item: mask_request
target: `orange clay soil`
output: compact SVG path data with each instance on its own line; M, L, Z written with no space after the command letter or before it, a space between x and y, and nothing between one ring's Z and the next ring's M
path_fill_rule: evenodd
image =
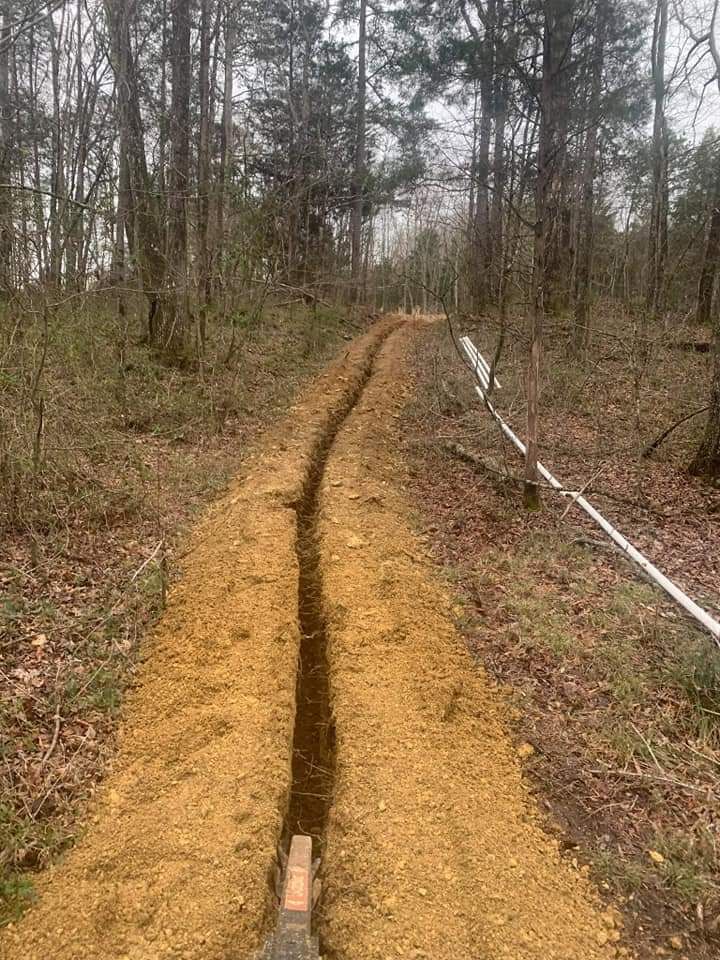
M180 584L172 591L167 611L146 646L147 659L127 703L119 754L92 810L87 830L67 857L39 881L39 903L20 921L0 932L1 960L144 960L247 957L260 942L267 926L271 875L289 789L296 672L299 639L295 509L312 463L329 429L346 411L362 385L373 351L397 321L385 320L357 342L319 380L252 464L247 478L235 486L196 529Z
M374 372L362 393L373 355L398 320L381 322L325 374L254 461L249 474L198 526L182 580L147 647L147 659L128 705L119 756L100 793L85 835L39 885L40 901L23 920L0 933L1 960L221 960L249 960L273 921L269 878L288 803L299 638L297 516L328 455L317 524L312 529L328 646L326 662L336 727L335 782L324 856L319 925L325 955L340 960L416 958L459 960L605 960L616 955L618 929L584 877L559 857L557 845L542 832L504 725L502 700L470 657L452 625L449 602L408 523L399 465L394 462L394 415L404 401L404 364L415 326L405 322L380 348ZM334 432L359 395L360 400L328 450Z
M502 698L467 652L452 624L449 602L409 525L400 465L392 463L399 439L393 422L406 394L404 358L412 348L413 324L409 322L391 336L376 359L374 375L336 439L320 493L320 547L331 691L336 733L336 782L325 853L321 934L327 956L347 960L414 958L465 960L592 960L625 955L614 913L604 910L587 879L559 856L557 842L544 835L523 782L517 756L504 727Z

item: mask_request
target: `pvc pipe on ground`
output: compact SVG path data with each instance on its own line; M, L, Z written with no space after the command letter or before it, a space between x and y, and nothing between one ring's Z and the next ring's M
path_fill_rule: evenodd
M469 337L461 337L460 341L476 373L482 373L481 380L486 386L489 386L490 368L487 362L478 351ZM497 377L493 374L495 387L500 388L501 385Z
M489 387L489 379L483 367L477 362L471 358L472 370L476 377L484 388L487 390ZM470 357L469 352L463 343L463 346Z
M720 623L707 611L688 596L653 564L579 493L567 490L539 461L537 467L539 472L555 490L563 496L571 498L611 539L618 547L656 583L711 634L716 644L720 649ZM522 454L526 453L525 445L497 412L481 388L476 385L475 389L488 410L498 423L503 432ZM479 366L475 357L481 359L479 353L468 337L463 337L460 342L470 361L479 373ZM487 389L488 380L487 375L480 379Z
M482 355L477 350L475 346L469 337L462 337L461 341L467 353L474 365L479 366L486 374L489 373L489 366Z

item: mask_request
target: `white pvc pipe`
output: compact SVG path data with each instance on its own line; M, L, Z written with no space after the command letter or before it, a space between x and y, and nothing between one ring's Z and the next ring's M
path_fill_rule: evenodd
M468 357L470 363L471 363L473 372L483 387L487 390L489 387L489 381L488 376L484 369L477 360L472 355L467 345L461 341L461 343Z
M539 472L556 491L564 496L569 497L589 515L624 553L629 557L688 613L710 632L719 648L720 646L720 623L703 608L688 596L656 567L579 493L566 490L562 485L539 461L537 467ZM497 412L481 388L476 386L476 391L488 410L498 423L504 433L524 456L527 451L523 443ZM469 359L473 362L473 352L480 358L479 354L469 338L465 337L460 341ZM487 376L482 383L487 384Z
M462 337L461 342L475 370L482 372L484 381L489 384L490 368L487 362L477 350L469 337ZM501 386L499 381L494 374L494 378L495 386L499 388Z
M470 338L465 336L459 339L475 371L482 374L482 379L486 385L489 384L490 368L483 356L478 352ZM500 389L501 385L497 377L493 374L495 386Z

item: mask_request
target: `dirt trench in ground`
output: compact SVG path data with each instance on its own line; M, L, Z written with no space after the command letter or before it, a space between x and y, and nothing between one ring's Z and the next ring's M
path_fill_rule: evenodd
M249 465L249 470L196 528L179 583L171 592L167 610L149 641L136 687L127 699L118 756L91 809L87 830L66 857L38 881L38 902L21 921L0 932L0 960L165 960L171 958L214 960L249 957L263 937L271 912L271 875L289 795L297 661L300 641L298 610L297 508L319 452L363 385L375 350L397 322L388 318L349 346L347 352L322 375Z
M402 468L393 456L400 440L394 422L408 391L404 359L411 349L412 323L392 334L378 357L371 380L336 439L320 493L321 570L326 607L329 670L336 732L336 781L326 849L323 937L328 955L334 958L411 958L481 960L592 960L616 956L617 917L604 909L583 875L560 857L557 843L544 833L522 779L518 757L504 727L502 698L470 656L452 624L451 603L408 520L409 505L402 492Z
M323 952L334 960L377 958L598 960L615 956L618 931L584 876L563 860L539 823L503 722L503 701L471 659L452 625L450 602L412 530L401 485L394 417L405 399L405 358L418 322L388 318L355 343L318 381L256 458L248 474L198 527L181 582L147 648L148 658L129 703L119 756L98 797L86 833L39 885L40 901L24 919L0 934L1 960L251 958L272 923L271 879L279 837L300 825L323 834L323 893L318 916ZM314 710L309 731L294 723L296 693L302 715ZM306 770L322 766L325 780L311 782ZM302 797L330 790L331 803ZM296 688L298 657L306 679ZM312 724L321 725L313 747Z

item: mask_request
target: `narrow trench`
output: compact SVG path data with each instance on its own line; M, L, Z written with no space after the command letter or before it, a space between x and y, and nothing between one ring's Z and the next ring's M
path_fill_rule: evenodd
M335 732L331 706L326 625L323 609L317 519L319 490L331 442L321 449L309 472L302 498L297 507L297 532L296 549L299 567L298 612L301 637L296 683L296 712L293 737L291 790L285 823L283 846L286 851L293 834L306 834L312 836L314 856L321 854L335 777Z
M333 444L343 424L359 400L372 373L373 363L384 338L371 351L364 363L361 380L336 413L327 431L316 446L300 500L296 505L297 517L296 551L299 568L298 611L301 636L296 685L296 710L293 739L291 791L281 839L282 848L286 853L293 834L309 834L313 840L313 856L322 858L328 817L333 797L336 764L334 720L332 710L322 579L320 569L320 547L317 527L320 487Z

